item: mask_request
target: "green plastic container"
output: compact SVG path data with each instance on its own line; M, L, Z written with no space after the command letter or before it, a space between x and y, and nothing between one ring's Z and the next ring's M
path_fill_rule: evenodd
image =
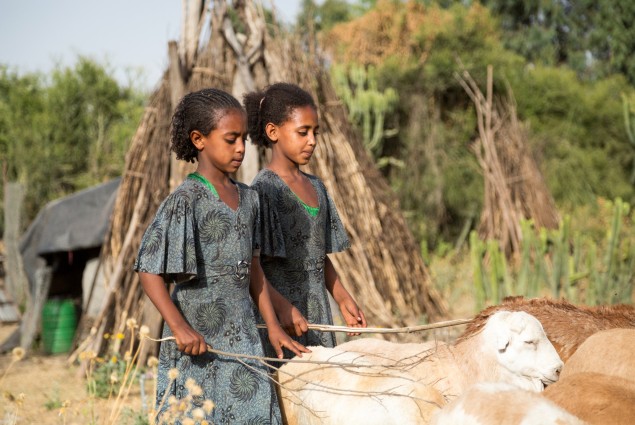
M70 351L77 326L77 318L75 306L72 300L68 299L50 299L44 305L42 313L42 334L43 348L46 353L51 354L66 353Z

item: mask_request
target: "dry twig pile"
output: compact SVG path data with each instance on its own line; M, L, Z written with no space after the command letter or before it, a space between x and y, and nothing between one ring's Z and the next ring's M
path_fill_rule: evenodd
M496 103L493 96L493 73L491 65L488 70L486 95L482 93L477 84L466 71L457 78L473 102L476 109L479 138L471 145L484 174L484 203L479 230L481 238L498 240L501 247L508 256L520 252L521 232L521 219L532 219L535 226L539 228L558 228L559 216L553 199L538 167L527 147L525 131L518 119L514 103L510 96L507 100Z

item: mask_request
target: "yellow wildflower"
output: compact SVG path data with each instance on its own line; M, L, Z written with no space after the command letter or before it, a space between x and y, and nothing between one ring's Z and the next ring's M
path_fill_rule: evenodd
M192 410L191 415L192 413L192 418L199 420L205 419L205 414L204 410L200 408L195 408L197 409Z
M65 415L67 408L70 407L71 403L70 400L65 400L62 404L62 405L59 411L58 415L61 416Z
M184 384L186 389L188 389L188 391L191 391L192 387L193 387L197 385L195 380L191 377L186 380L185 384Z
M80 360L84 361L85 360L90 360L95 359L97 355L94 351L90 350L85 350L87 351L82 351L79 355Z
M116 340L117 339L122 340L124 339L124 334L120 332L115 335Z
M25 395L24 393L20 393L16 399L15 401L18 406L22 406L26 396Z
M153 368L158 366L159 362L159 361L156 356L151 356L148 358L147 365L148 367Z
M168 375L169 379L173 381L174 380L179 376L179 370L175 368L173 368L169 370Z
M195 396L202 396L203 392L202 388L199 386L195 384L189 391L190 395Z
M24 348L20 347L15 347L12 351L12 357L13 361L19 361L23 359L25 355L25 351Z
M203 406L204 411L208 414L210 414L215 407L215 405L213 401L208 399L204 401Z

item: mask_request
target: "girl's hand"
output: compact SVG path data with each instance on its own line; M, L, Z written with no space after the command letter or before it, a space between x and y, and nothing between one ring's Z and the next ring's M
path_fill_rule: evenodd
M284 347L295 353L298 357L302 357L302 353L310 353L311 351L304 346L298 342L289 337L283 330L279 325L274 328L269 328L268 331L269 339L276 352L277 357L281 359L284 357L282 347Z
M207 345L202 335L197 332L187 324L176 327L171 330L176 340L178 350L189 355L199 355L207 352Z
M267 281L267 288L270 294L271 301L277 318L281 326L289 335L296 336L300 336L308 331L308 322L299 310L277 291Z
M292 336L300 336L308 331L308 321L296 307L289 303L286 303L289 305L284 308L276 311L281 327L288 334Z
M349 297L345 300L339 304L340 309L342 316L348 327L367 327L367 323L363 312L358 306L353 299ZM346 334L350 336L355 336L360 335L359 331L358 333L350 332Z

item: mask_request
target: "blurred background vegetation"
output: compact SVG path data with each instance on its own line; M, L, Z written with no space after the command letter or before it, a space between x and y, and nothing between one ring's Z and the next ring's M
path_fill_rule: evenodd
M304 0L296 23L290 26L310 46L319 46L338 92L374 160L395 191L435 282L452 303L468 296L476 308L511 294L565 296L575 302L597 303L632 302L635 264L635 215L630 207L635 201L635 37L635 2L611 0L565 2L557 0L488 0L478 1L388 0ZM5 66L0 67L0 151L5 179L24 183L27 187L25 227L47 201L120 175L127 147L138 124L148 93L117 83L108 67L80 56L73 68L58 68L50 75L22 74ZM523 246L515 256L506 257L494 241L480 240L476 234L484 197L483 175L471 147L478 134L475 109L455 74L465 69L483 87L488 64L494 67L494 93L513 95L519 120L527 131L526 140L562 216L560 229L535 229L531 221L523 222Z

